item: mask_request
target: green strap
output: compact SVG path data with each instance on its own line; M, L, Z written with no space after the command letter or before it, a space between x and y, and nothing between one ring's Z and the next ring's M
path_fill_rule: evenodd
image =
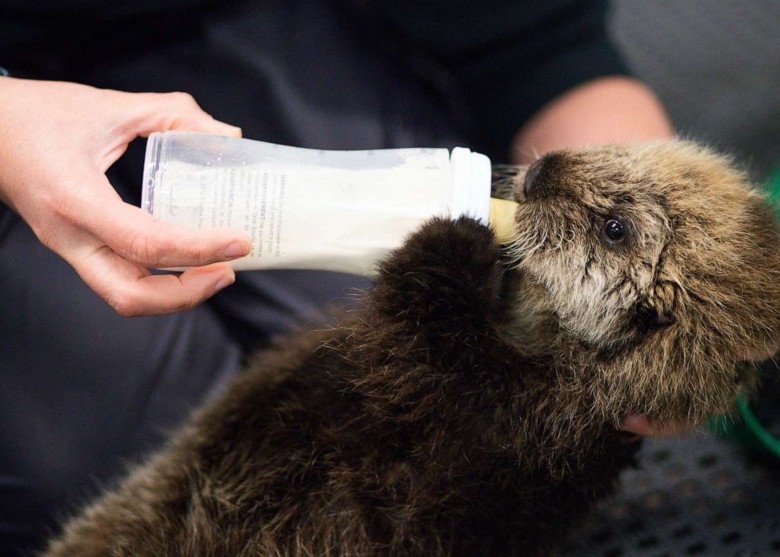
M747 397L743 394L739 394L737 401L737 407L744 424L752 434L755 440L759 442L761 446L778 458L780 458L780 441L768 432L760 423L750 407Z

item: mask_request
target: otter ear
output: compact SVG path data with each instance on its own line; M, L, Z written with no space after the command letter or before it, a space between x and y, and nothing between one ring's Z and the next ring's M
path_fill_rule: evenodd
M634 316L634 322L637 330L643 335L668 326L674 323L674 316L670 311L666 311L651 300L646 299L637 303Z

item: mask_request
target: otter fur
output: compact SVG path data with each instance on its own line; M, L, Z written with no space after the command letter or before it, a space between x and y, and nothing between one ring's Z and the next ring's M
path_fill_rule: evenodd
M383 262L375 285L336 327L292 334L259 356L218 399L206 407L162 450L68 524L44 555L51 556L409 556L544 555L550 552L573 523L613 489L620 470L632 464L638 446L617 428L624 417L639 412L654 421L687 420L695 423L730 406L744 383L741 362L762 360L776 352L780 330L780 236L769 204L726 159L690 142L669 142L560 151L543 156L526 172L518 168L505 183L506 193L519 201L514 242L499 247L490 229L469 218L430 220Z

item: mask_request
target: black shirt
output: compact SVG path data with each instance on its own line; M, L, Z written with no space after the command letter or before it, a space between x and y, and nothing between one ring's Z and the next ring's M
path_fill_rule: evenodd
M627 72L619 56L607 38L604 22L606 0L448 0L330 0L344 15L366 48L373 49L384 58L448 96L456 111L476 130L476 142L490 151L508 145L514 132L542 105L573 86L596 77ZM97 64L113 57L125 57L198 33L199 22L242 1L186 0L149 1L59 0L39 1L9 0L0 5L0 64L17 76L56 79L78 79L84 67Z

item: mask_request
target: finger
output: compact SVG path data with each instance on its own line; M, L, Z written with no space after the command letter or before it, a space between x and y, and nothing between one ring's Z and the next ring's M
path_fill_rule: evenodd
M620 425L620 430L643 436L662 437L669 437L682 434L687 433L695 429L695 424L684 420L672 420L660 422L652 422L644 415L635 414L629 416L622 421Z
M175 119L169 122L170 127L164 129L173 130L199 132L234 137L242 137L242 131L240 127L234 126L215 119L207 115L207 117L195 116L183 116Z
M142 267L124 260L105 247L96 251L90 256L70 261L74 268L83 280L120 315L128 317L170 313L194 307L235 281L235 272L226 264L216 264L189 270L179 275L170 274L156 275L150 273Z
M190 269L179 275L148 275L140 279L125 293L129 295L122 299L113 298L108 302L120 315L133 316L177 312L195 307L216 293L235 282L235 273L227 264L214 264L209 266Z
M233 260L246 255L252 250L251 239L241 231L224 228L194 230L159 220L137 207L124 203L111 191L106 195L101 195L99 200L89 201L82 224L97 240L88 249L105 244L124 259L146 268L198 267L216 262Z
M66 187L68 195L57 198L55 211L57 219L36 227L40 240L69 261L90 256L92 252L106 246L125 260L138 265L145 270L149 268L172 268L201 266L216 262L233 260L251 252L251 239L241 231L225 228L202 230L195 230L161 221L139 208L123 202L105 176L94 177L90 172L82 172L74 181L78 186Z
M192 96L186 93L175 93L150 93L130 94L134 103L136 115L131 121L132 130L127 130L133 135L146 136L155 131L175 130L192 131L237 137L241 137L241 128L216 120L199 106ZM141 98L142 103L134 102Z
M230 261L246 255L251 251L251 240L242 233L228 229L211 229L199 231L192 230L155 219L149 215L142 213L138 216L131 206L120 211L129 214L124 220L116 224L108 224L109 230L102 236L108 246L128 260L148 268L165 268L198 267L217 262Z

